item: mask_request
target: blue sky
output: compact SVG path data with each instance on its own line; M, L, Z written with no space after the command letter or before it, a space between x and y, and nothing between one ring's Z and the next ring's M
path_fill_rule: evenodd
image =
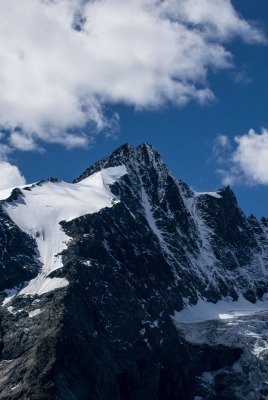
M0 186L12 186L26 181L32 182L51 176L57 176L69 182L92 163L109 154L120 145L127 142L135 146L147 140L156 147L173 174L198 191L214 191L227 184L231 185L243 210L258 217L268 216L268 117L267 113L268 95L268 26L268 0L166 0L162 2L151 0L100 0L96 2L77 0L57 0L53 3L36 0L25 0L23 9L19 0L2 0L0 7L1 22L0 57L5 70L0 76L0 127Z

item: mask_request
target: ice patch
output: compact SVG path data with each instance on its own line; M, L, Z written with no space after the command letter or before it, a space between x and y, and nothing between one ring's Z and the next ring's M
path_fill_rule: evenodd
M7 297L11 297L15 295L19 290L19 287L15 287L11 289L5 289L4 291L7 295Z
M216 192L195 192L194 190L193 194L194 192L194 197L197 197L203 195L207 195L217 198L221 198L223 197Z
M248 315L261 312L268 311L268 304L267 295L264 295L262 300L258 301L254 304L248 301L241 295L236 302L229 299L224 299L217 302L216 304L211 302L207 302L201 299L194 305L188 306L179 312L175 312L173 318L175 322L184 323L194 323L211 320L236 318L235 317Z
M155 234L158 238L161 243L163 240L160 230L157 228L155 219L154 218L151 210L151 206L146 192L142 186L142 201L146 217L146 218L151 229Z
M29 313L29 318L32 318L42 313L42 310L40 309L36 309L30 312Z
M29 285L27 286L18 293L21 295L35 295L33 294L41 295L57 289L62 288L68 286L69 283L66 278L58 278L54 277L54 278L47 277L43 274L42 273L37 276L37 277L30 281Z
M4 306L9 303L12 299L18 292L20 288L21 287L17 286L11 289L6 289L2 292L6 293L7 297L4 300L2 304L2 306Z
M16 309L12 306L8 306L10 307L7 307L8 312L9 312L14 315L17 315L15 314L25 311L22 309L14 310Z

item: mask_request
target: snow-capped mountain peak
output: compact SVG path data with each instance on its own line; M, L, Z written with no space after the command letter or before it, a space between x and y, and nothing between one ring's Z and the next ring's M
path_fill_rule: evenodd
M126 144L107 157L88 168L71 184L54 178L31 185L0 192L0 283L2 306L0 310L0 397L6 400L35 399L41 400L130 399L166 400L263 399L268 395L268 374L267 367L268 349L266 316L268 285L268 223L266 219L247 218L237 203L234 193L228 186L216 192L195 192L186 184L172 175L156 150L150 144L146 143L135 148Z

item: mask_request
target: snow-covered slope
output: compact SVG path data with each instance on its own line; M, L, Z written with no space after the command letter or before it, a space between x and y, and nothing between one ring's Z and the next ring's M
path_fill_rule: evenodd
M70 239L62 229L60 223L62 221L69 221L86 214L97 212L104 207L110 207L117 201L108 186L113 183L127 172L125 166L119 166L100 171L76 184L71 184L60 181L48 181L21 188L21 193L17 200L3 203L3 209L22 231L26 232L36 240L39 253L38 258L42 266L40 274L28 284L25 288L20 291L20 294L41 294L69 284L66 278L48 278L50 273L62 267L61 255L60 254L67 246L67 244ZM10 191L6 189L0 193L0 198L6 198L10 195Z

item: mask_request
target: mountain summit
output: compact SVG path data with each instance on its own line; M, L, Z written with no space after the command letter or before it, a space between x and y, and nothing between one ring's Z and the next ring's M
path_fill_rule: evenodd
M237 310L243 304L244 318L249 318L245 309L265 315L265 295L268 291L268 221L264 218L259 222L252 216L247 218L238 205L234 194L228 186L216 192L197 193L171 174L158 152L149 144L145 143L136 148L126 144L107 157L88 168L71 184L53 178L39 183L1 192L0 225L0 256L1 322L0 399L77 400L106 399L120 400L235 399L258 399L268 393L265 383L257 385L253 371L258 371L258 357L248 368L249 358L244 350L248 345L248 334L241 343L241 330L226 334L225 341L216 339L220 329L214 313L221 308L230 317L226 310ZM213 318L201 319L201 314L213 309ZM188 319L193 310L199 310L199 318ZM229 332L229 324L221 326L221 332ZM189 336L189 331L196 332L195 338ZM257 397L248 397L254 389ZM264 329L264 319L257 325ZM255 354L255 340L250 354ZM202 336L199 328L205 322Z

